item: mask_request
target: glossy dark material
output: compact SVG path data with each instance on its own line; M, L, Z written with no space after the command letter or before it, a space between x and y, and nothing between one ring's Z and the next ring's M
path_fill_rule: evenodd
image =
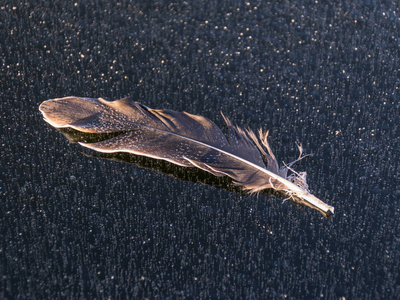
M297 299L397 299L400 290L399 164L400 150L399 65L399 6L396 1L353 0L349 1L139 1L31 1L0 3L0 235L0 299L91 299L95 298L166 299L186 298ZM313 193L335 206L335 217L328 219L308 208L299 208L270 195L249 196L208 185L182 180L133 165L80 155L82 147L72 144L61 134L44 122L38 107L43 101L65 95L77 95L90 98L120 99L129 95L150 107L187 111L216 121L218 127L223 128L223 120L215 117L222 111L236 124L245 127L271 129L270 142L277 157L287 162L299 156L294 141L298 140L312 157L304 159L297 169L308 173L308 181ZM205 173L184 175L194 180Z

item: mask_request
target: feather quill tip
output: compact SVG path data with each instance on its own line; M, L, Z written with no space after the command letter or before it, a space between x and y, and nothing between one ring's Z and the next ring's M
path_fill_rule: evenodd
M310 193L307 192L306 194L298 195L294 195L292 196L294 201L301 204L312 208L322 213L325 217L329 218L333 216L334 214L334 207L329 205L322 201L318 198Z

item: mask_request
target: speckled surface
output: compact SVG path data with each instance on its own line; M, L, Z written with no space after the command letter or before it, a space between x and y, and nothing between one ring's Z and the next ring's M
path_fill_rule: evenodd
M214 298L369 299L395 299L400 293L399 158L400 10L396 1L379 2L364 0L327 4L323 1L224 1L148 2L122 1L110 3L67 1L19 1L0 5L0 126L0 198L1 202L0 295L3 299L84 298ZM69 95L117 99L129 96L151 107L166 108L203 115L222 126L221 110L239 126L270 129L272 147L280 161L289 161L297 156L296 140L302 142L306 152L315 154L302 162L296 169L308 172L308 181L312 192L335 207L335 215L331 220L308 208L301 209L270 195L249 196L212 186L179 179L136 165L84 156L81 149L43 121L37 106L44 100Z

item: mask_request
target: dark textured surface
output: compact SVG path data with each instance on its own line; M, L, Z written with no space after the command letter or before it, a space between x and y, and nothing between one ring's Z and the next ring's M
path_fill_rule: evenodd
M100 298L121 296L143 298L223 298L237 296L252 298L395 299L400 293L399 124L400 53L399 49L400 11L397 1L359 1L340 1L330 5L318 1L225 1L147 2L143 5L128 1L100 4L103 2L34 1L0 5L0 92L1 148L0 196L1 202L0 298ZM201 114L221 124L220 110L241 126L270 128L272 146L280 160L289 161L297 155L294 141L298 140L315 156L306 159L298 169L308 171L311 191L336 207L336 216L330 221L308 208L300 210L279 198L245 196L214 187L181 180L133 165L88 157L42 120L38 107L43 100L69 95L118 99L129 95L149 106Z

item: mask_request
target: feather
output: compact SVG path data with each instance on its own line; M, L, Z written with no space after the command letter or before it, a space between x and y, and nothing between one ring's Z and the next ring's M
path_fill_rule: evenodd
M104 153L127 152L152 158L164 160L183 167L195 167L206 171L216 176L227 176L233 179L234 183L250 193L257 193L265 189L272 189L284 192L290 199L314 208L318 210L328 217L334 214L334 208L320 200L309 192L305 172L296 173L291 167L294 163L303 158L302 153L302 147L298 145L300 154L298 159L279 168L277 160L272 151L268 142L268 133L260 129L257 136L251 129L244 130L234 125L222 114L228 128L228 140L219 127L205 117L169 110L151 109L129 98L113 101L109 101L102 99L70 97L66 97L44 101L39 108L46 122L57 128L71 128L81 132L98 134L111 133L121 133L113 137L102 141L91 143L78 143L83 146ZM288 170L293 174L288 176Z

